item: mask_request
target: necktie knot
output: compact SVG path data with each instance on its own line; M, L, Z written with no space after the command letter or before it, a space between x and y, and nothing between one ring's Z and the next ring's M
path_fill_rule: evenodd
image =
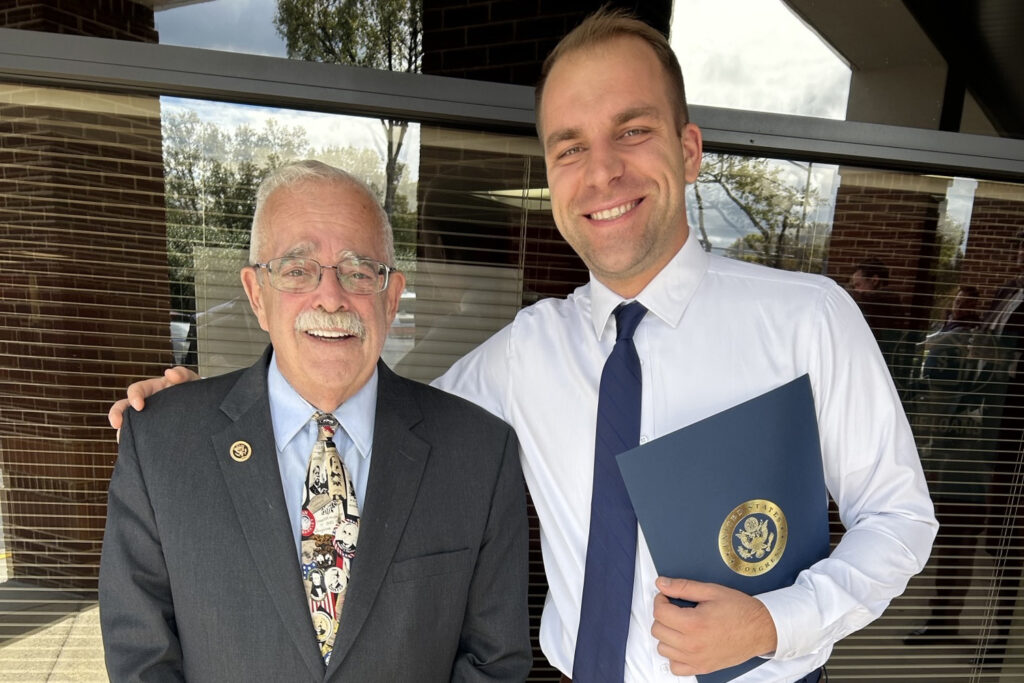
M316 421L318 429L318 441L323 442L333 442L333 437L337 430L339 423L333 415L317 411L312 418Z
M620 304L614 311L617 326L616 341L631 340L639 323L647 312L647 309L638 301L634 301L628 304Z

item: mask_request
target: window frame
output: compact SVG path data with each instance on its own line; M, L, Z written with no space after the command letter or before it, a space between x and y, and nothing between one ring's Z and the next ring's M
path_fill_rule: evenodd
M533 135L534 121L532 87L420 74L411 74L185 47L56 34L0 28L0 80L43 85L98 89L103 91L207 99L244 104L390 118ZM967 175L982 180L1024 180L1024 140L693 105L692 120L701 126L708 151L865 165L892 170Z

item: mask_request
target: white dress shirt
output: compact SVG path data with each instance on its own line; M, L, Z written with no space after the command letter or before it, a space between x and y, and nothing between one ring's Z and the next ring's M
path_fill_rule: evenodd
M271 359L268 370L268 390L272 423L277 451L278 463L297 554L301 558L300 541L301 511L309 458L319 432L312 419L317 409L300 396L285 379L277 366L275 353ZM378 376L376 369L369 381L353 396L332 413L342 427L333 438L340 456L348 469L355 488L359 510L363 510L372 454L373 432L375 421Z
M770 660L736 680L747 682L793 681L825 663L836 641L876 619L926 561L937 526L911 431L874 337L854 303L838 285L824 277L776 270L709 255L702 250L692 233L687 243L636 299L650 309L633 338L642 364L641 444L808 374L815 399L826 481L848 531L831 556L801 573L793 586L760 595L776 624L779 647ZM540 646L551 664L570 676L580 613L590 514L599 377L615 340L613 309L623 300L594 278L564 300L547 299L520 311L513 322L453 366L436 384L484 407L514 426L520 440L524 473L540 520L544 565L550 588L541 621ZM626 682L696 680L672 675L651 634L656 572L642 533L639 538L625 670Z

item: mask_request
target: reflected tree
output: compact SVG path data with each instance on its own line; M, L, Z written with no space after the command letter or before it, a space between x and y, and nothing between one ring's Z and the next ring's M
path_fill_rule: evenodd
M285 39L288 57L313 61L335 63L398 72L419 72L422 64L422 0L278 0L274 23L280 35ZM394 224L396 217L396 199L403 170L399 160L409 124L403 120L384 118L381 122L384 130L385 148L384 158L385 166L384 208Z
M372 149L351 147L312 148L303 127L285 125L271 118L259 129L247 125L225 128L201 119L194 111L169 114L163 118L163 128L168 248L173 310L194 311L195 275L193 254L195 247L217 247L247 250L257 187L268 172L283 163L297 159L316 158L347 171L367 183L380 202L383 198L387 180L379 154ZM415 215L410 209L409 197L415 194L407 182L398 188L392 202L396 252L399 258L413 258L415 251Z
M244 124L228 131L212 123L202 121L195 112L173 113L163 118L164 164L166 194L168 254L172 292L172 308L181 311L194 311L194 272L193 249L198 246L248 248L251 220L255 207L255 189L269 170L285 161L309 156L310 150L305 131L300 127L282 126L271 119L261 131Z
M322 149L316 157L324 162L345 170L363 180L377 196L378 200L383 201L388 181L386 171L382 166L380 156L373 149L350 147L330 147ZM416 253L416 216L409 197L415 197L415 186L403 172L405 166L399 162L398 167L400 178L392 199L392 210L389 215L393 231L396 256L399 260L414 261Z
M704 213L713 207L720 217L742 235L726 251L730 257L793 270L817 270L820 266L820 253L825 231L820 226L808 223L808 216L816 206L817 196L808 179L802 184L793 182L781 168L770 163L767 159L738 157L733 155L707 154L704 159L695 189L698 213L698 227L705 245L710 244L704 225ZM716 200L723 197L725 201L709 202L707 196L713 189Z

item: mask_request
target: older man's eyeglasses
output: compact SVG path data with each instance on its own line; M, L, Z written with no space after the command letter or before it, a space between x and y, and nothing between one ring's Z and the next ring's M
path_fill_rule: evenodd
M388 286L390 274L398 269L374 260L363 258L347 258L332 266L326 266L311 258L289 257L281 257L262 263L252 264L254 268L267 270L271 286L280 291L290 293L306 293L315 290L319 285L324 270L333 269L341 287L351 293L368 295L384 291Z

